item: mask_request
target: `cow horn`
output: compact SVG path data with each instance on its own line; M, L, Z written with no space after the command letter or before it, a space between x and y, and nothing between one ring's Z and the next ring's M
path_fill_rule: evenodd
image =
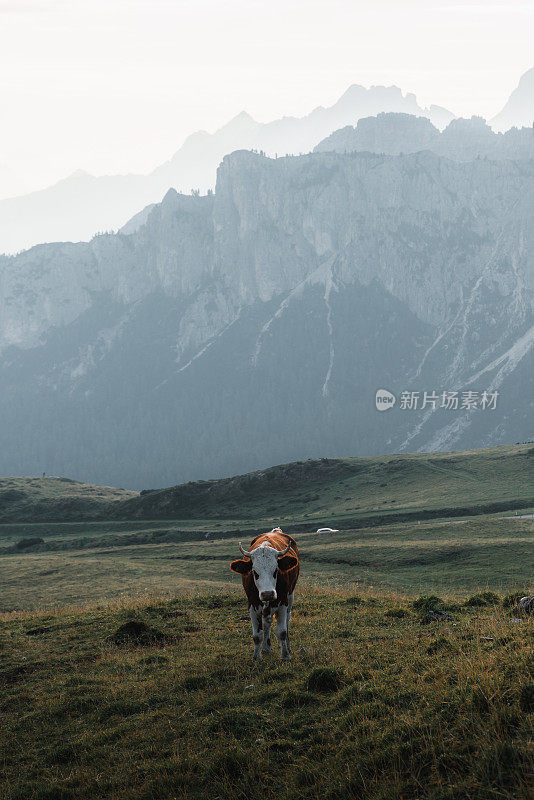
M286 554L289 550L291 546L291 543L289 543L285 549L281 551L278 552L278 556L276 557L280 558Z
M243 543L239 542L239 548L243 555L249 557L251 555L249 551L245 551L242 546L242 544Z

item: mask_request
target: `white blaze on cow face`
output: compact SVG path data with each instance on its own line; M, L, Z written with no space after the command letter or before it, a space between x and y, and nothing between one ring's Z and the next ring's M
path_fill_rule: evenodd
M276 586L278 571L278 561L279 551L265 544L262 544L250 553L252 564L252 575L259 594L260 601L265 602L269 602L277 599Z

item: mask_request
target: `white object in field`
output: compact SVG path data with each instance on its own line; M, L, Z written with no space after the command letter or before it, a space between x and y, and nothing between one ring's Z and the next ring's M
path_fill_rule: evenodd
M321 528L317 529L316 533L330 533L339 532L339 530L338 529L334 529L327 527L323 528Z

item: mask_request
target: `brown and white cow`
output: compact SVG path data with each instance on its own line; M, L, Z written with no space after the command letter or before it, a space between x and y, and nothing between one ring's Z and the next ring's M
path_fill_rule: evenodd
M258 536L252 541L248 551L244 550L240 542L239 547L244 557L231 563L231 569L241 574L244 588L247 596L253 631L254 658L259 661L263 655L271 652L270 630L276 613L276 631L281 647L281 656L283 661L290 660L289 627L295 587L299 574L299 554L295 540L278 527Z

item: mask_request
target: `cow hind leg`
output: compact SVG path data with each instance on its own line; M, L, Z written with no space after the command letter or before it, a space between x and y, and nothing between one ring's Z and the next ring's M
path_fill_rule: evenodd
M290 653L288 631L288 607L284 606L280 606L278 610L276 630L281 648L281 655L282 661L290 661Z
M261 660L261 647L263 639L261 612L261 606L259 612L252 606L249 608L249 614L252 624L254 648L254 660Z
M270 654L271 650L271 646L270 631L273 619L272 615L263 617L263 636L262 653L266 655Z
M291 646L289 636L289 630L291 617L294 598L294 593L292 593L288 596L287 617L287 641L289 653L291 653Z

